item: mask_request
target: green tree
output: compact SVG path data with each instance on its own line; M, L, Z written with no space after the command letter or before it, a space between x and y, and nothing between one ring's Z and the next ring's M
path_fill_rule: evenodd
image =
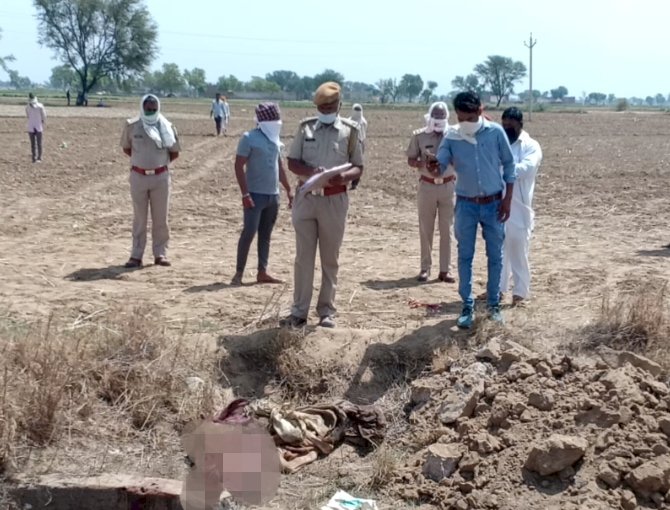
M554 89L551 89L550 94L551 94L551 98L555 100L560 99L562 100L564 97L568 95L568 89L564 86L560 86Z
M451 85L455 89L459 92L468 91L472 91L476 93L481 96L484 92L484 84L480 82L479 77L475 74L470 74L465 77L461 76L457 76L452 80Z
M109 77L118 81L138 75L147 69L157 53L157 28L142 0L34 0L37 13L40 44L51 48L62 62L74 69L79 78L82 96L90 91L102 77Z
M158 89L164 93L175 93L183 90L185 86L185 80L177 64L173 63L164 63L161 70L155 73L155 84Z
M313 82L315 85L317 87L326 82L332 81L337 83L342 87L345 81L344 76L340 73L331 69L327 69L320 73L316 74L313 78Z
M267 80L261 77L257 76L252 76L251 80L245 84L245 90L251 92L274 93L280 92L281 90L280 86L276 83Z
M649 106L653 106L654 104L654 98L651 96L647 96L645 99L645 103Z
M390 78L386 79L381 79L377 81L376 86L378 90L381 104L386 104L393 94L394 84L393 79Z
M195 90L197 96L200 96L204 94L207 88L206 74L204 70L196 67L191 70L184 69L183 73L183 77L187 83L189 87Z
M314 78L308 76L304 76L300 78L299 82L296 83L294 92L297 100L306 100L311 99L315 88Z
M15 57L12 55L6 55L8 56L0 57L0 68L4 70L8 75L9 73L9 69L7 65L7 62L14 61ZM2 30L0 27L0 41L2 38Z
M8 72L10 80L10 85L17 89L26 89L31 87L32 83L29 78L24 76L20 76L19 71L9 69Z
M434 95L434 90L437 88L438 84L437 82L429 80L426 84L426 89L422 90L421 97L424 103L429 104Z
M592 92L590 93L587 95L590 104L604 104L607 98L607 95L603 93L597 92Z
M217 88L221 93L230 95L231 94L242 91L244 87L243 83L237 78L232 74L228 76L221 76L218 80L217 84Z
M74 70L70 66L66 65L61 65L52 68L51 75L49 82L50 86L55 89L65 89L67 85L73 85L77 80L77 76Z
M660 106L665 104L666 100L664 95L660 93L658 93L655 97L655 103Z
M294 92L300 80L299 75L293 71L283 70L278 70L266 74L265 79L270 82L276 83L282 91L290 92Z
M497 99L496 107L498 107L504 97L512 93L514 88L515 83L519 81L526 76L526 67L521 61L514 61L510 58L498 55L488 56L485 62L475 66L474 71L485 85L490 88L491 92Z
M539 90L534 89L536 90L531 91L533 92L533 99L536 100L542 97L542 92ZM528 99L528 91L524 91L520 93L519 94L519 98L523 101L527 101Z
M420 75L404 74L401 79L399 85L401 92L401 94L407 97L410 104L416 96L417 97L421 92L423 88L423 81Z

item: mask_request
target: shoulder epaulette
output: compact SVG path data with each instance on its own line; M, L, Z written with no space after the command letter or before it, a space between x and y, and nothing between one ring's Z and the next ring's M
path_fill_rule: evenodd
M348 126L354 128L358 130L359 128L359 124L355 121L351 120L347 118L340 118L341 122Z
M308 117L303 119L300 121L300 125L310 122L318 120L318 117L316 116L311 116L313 117Z
M425 132L425 128L417 128L419 129L415 129L412 133L412 135L417 135L421 134Z

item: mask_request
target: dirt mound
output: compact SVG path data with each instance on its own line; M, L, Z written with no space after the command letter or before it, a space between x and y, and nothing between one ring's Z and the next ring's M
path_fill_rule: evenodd
M426 437L426 429L437 439L413 455L391 484L390 490L401 498L448 509L490 508L509 509L531 508L564 509L657 508L670 508L670 389L661 379L661 368L652 361L634 354L602 348L595 359L583 360L566 356L540 355L512 342L494 339L472 359L454 364L443 372L413 382L411 402L408 411L415 438Z

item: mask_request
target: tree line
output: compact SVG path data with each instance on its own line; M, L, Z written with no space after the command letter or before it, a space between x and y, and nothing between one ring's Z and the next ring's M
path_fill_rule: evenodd
M214 82L209 82L202 68L182 69L175 63L164 63L159 70L148 70L158 53L157 38L159 29L142 0L33 0L38 24L39 43L53 50L61 65L54 67L48 84L53 88L62 89L69 86L78 92L77 104L81 104L85 95L93 91L107 91L111 93L149 91L165 95L207 96L215 91L232 96L243 93L252 93L297 100L310 99L314 89L326 80L341 83L346 99L375 101L386 103L445 100L451 99L455 93L466 90L476 91L488 101L492 99L498 105L512 95L516 86L527 75L524 63L500 55L492 55L474 67L470 74L458 76L451 81L452 91L439 97L436 93L438 82L424 79L418 74L407 73L398 78L382 78L372 83L345 80L344 74L328 68L313 76L301 76L291 70L278 70L243 81L231 74L221 76ZM8 55L0 58L0 68L8 74L10 85L18 89L28 88L34 85L28 77L22 76L8 65L15 57ZM612 104L616 99L615 94L582 93L582 102L597 105ZM531 91L535 99L562 100L569 94L566 87L560 86L545 92ZM670 98L660 94L643 98L629 98L632 105L668 105ZM528 100L528 91L519 93L520 100Z

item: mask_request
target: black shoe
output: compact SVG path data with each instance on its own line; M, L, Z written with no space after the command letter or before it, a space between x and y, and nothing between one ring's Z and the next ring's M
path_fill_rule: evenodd
M298 317L290 314L287 318L281 319L279 323L280 327L288 327L297 328L305 326L307 321L303 318Z
M417 281L422 282L426 282L428 279L428 271L426 270L421 270L419 276L417 277Z
M125 263L124 267L127 268L141 268L142 266L142 261L139 259L131 258Z

